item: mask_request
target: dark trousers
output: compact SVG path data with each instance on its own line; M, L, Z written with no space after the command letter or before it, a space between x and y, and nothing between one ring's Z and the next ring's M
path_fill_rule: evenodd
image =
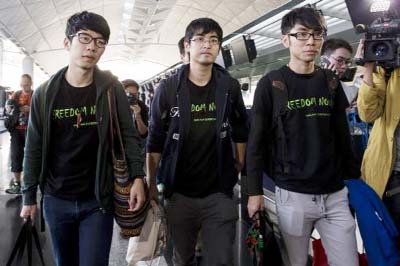
M111 244L113 228L113 215L109 213L104 213L100 210L98 202L94 199L74 201L62 199L46 194L44 196L44 216L50 232L55 260L57 266L108 266Z
M232 198L222 193L215 193L203 198L194 198L186 197L175 192L170 198L166 200L165 207L167 219L174 247L174 254L173 256L174 266L189 266L196 265L195 252L195 246L200 228L203 246L202 253L202 264L209 266L233 265L233 248L235 236L235 228L238 217L238 213L237 206Z
M10 132L11 138L11 172L16 173L14 172L20 173L18 172L22 172L22 168L24 153L25 142L26 134L26 130L24 129L16 129Z
M387 196L386 193L388 191L392 191L396 188L400 188L400 172L394 170L390 177L386 186L385 192L383 197L383 201L389 212L398 230L400 231L400 193L396 193L390 196Z

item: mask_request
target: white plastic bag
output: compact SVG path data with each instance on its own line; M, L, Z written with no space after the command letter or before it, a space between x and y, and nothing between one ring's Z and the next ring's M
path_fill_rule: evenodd
M165 217L162 208L153 201L151 201L151 208L148 212L143 227L142 227L140 235L136 237L132 237L129 239L129 243L127 251L126 260L129 266L134 266L139 261L150 261L150 266L154 257L160 256L164 248L165 248L167 239L166 238L167 234Z

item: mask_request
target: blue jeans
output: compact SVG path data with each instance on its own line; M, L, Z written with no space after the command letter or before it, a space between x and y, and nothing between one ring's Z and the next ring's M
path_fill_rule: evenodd
M100 208L98 203L95 199L71 201L62 199L46 194L44 196L44 216L49 229L52 241L53 251L57 266L108 266L109 256L113 230L113 215L109 213L103 213Z

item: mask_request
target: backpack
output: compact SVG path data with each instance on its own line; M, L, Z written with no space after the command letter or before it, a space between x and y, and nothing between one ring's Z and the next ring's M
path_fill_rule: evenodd
M273 108L272 113L272 127L267 133L267 145L265 145L264 157L265 166L264 171L272 180L277 174L281 174L285 175L289 174L289 166L287 158L288 149L287 151L286 134L284 128L284 121L288 112L288 92L282 68L280 69L271 71L268 74L272 87L272 103ZM333 107L337 88L339 81L337 76L331 70L319 68L316 68L316 72L320 70L324 73L329 91L331 108Z
M10 132L13 131L18 124L19 115L20 111L19 110L19 106L18 102L21 91L17 91L15 95L15 99L8 99L6 102L6 108L11 110L9 112L5 111L4 121L4 125L6 129Z

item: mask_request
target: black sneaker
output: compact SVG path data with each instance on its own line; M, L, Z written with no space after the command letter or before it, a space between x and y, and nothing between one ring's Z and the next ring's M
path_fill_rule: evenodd
M5 190L6 193L11 194L15 194L19 195L23 194L21 192L21 187L20 182L13 182L9 188Z

